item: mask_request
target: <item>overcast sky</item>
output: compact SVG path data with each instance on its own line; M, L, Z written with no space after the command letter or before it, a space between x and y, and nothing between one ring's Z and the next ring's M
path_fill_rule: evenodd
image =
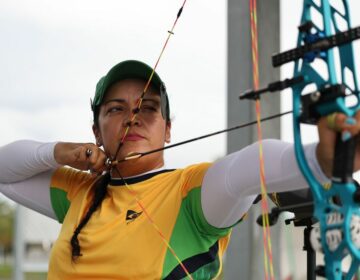
M139 59L153 66L155 62L182 2L158 0L152 1L121 1L117 0L97 1L84 0L76 1L15 0L0 2L0 32L1 36L0 53L0 89L1 99L0 106L1 132L0 145L22 138L29 138L44 141L92 141L90 102L97 80L118 62L127 59ZM159 73L167 86L171 102L171 114L174 120L172 142L182 140L217 129L225 128L225 108L226 88L225 84L226 10L225 2L219 1L209 5L207 0L188 1L188 2L158 68ZM181 166L195 162L213 160L225 153L224 136L196 144L176 149L168 153L167 160L170 165Z
M24 1L16 0L8 1L0 0L0 32L1 36L0 53L0 111L1 129L0 146L18 139L27 138L43 141L93 141L91 126L92 117L89 104L97 81L103 75L117 62L127 59L140 59L153 66L169 31L183 0L122 1L118 0L95 1L91 0L61 1L31 0ZM158 68L158 72L166 84L170 96L173 125L172 143L226 127L226 1L212 1L210 5L208 0L188 0L186 6ZM168 151L166 158L169 165L177 167L196 162L213 160L225 154L225 135L173 149ZM295 29L299 22L302 1L298 0L282 1L282 32L282 50L294 47L297 33ZM359 1L350 0L351 11L359 11L360 7ZM287 99L283 99L284 111L292 103ZM360 17L353 16L355 26L360 24ZM282 73L291 73L293 69L289 65ZM290 139L291 134L285 132L285 139Z

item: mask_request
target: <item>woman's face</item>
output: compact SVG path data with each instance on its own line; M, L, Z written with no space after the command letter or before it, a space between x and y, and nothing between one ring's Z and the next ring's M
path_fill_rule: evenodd
M134 110L137 106L140 97L145 87L145 82L137 79L127 79L119 82L110 87L100 107L98 123L98 127L94 125L93 129L96 139L104 148L107 155L113 157L124 134ZM164 120L161 113L160 94L150 87L144 97L140 110L130 128L117 156L118 161L131 153L136 152L144 152L163 147L165 142L170 142L170 124ZM139 159L130 161L123 164L129 172L132 168L139 169L129 173L139 173L163 166L163 153L159 152ZM130 176L134 174L124 174L122 176Z

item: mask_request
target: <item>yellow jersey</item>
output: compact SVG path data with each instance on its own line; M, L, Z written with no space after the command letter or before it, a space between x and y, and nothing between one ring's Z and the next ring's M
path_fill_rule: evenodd
M230 228L221 229L211 226L206 220L202 211L200 194L203 177L210 164L205 163L190 166L184 169L164 170L126 179L127 187L122 180L111 180L107 188L107 195L98 209L94 212L89 221L81 231L78 237L82 255L72 262L70 240L75 229L85 214L92 201L94 180L88 173L64 167L55 171L51 181L51 203L59 221L63 224L59 236L52 249L49 267L48 278L66 280L81 279L186 279L186 274L155 228L153 222L160 230L162 235L170 245L194 279L213 279L220 273L222 266L222 256L229 242ZM140 208L137 198L145 209Z

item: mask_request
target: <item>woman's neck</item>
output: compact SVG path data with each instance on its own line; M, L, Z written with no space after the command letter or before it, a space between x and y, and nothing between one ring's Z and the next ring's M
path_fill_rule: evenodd
M162 161L156 164L143 164L140 159L129 162L125 162L122 164L117 165L117 167L112 169L111 173L111 177L114 178L127 178L134 177L148 173L157 171L163 169L165 169L164 164L164 162Z

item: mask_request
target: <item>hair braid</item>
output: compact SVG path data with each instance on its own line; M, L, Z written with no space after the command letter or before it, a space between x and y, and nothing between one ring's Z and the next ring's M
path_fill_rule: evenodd
M95 190L93 199L92 203L87 212L75 230L72 237L70 241L72 249L72 260L74 261L77 257L82 256L81 251L80 244L78 238L78 236L83 227L87 224L92 215L97 209L101 204L105 197L107 193L107 186L110 180L110 174L108 171L107 173L101 176L95 183Z

